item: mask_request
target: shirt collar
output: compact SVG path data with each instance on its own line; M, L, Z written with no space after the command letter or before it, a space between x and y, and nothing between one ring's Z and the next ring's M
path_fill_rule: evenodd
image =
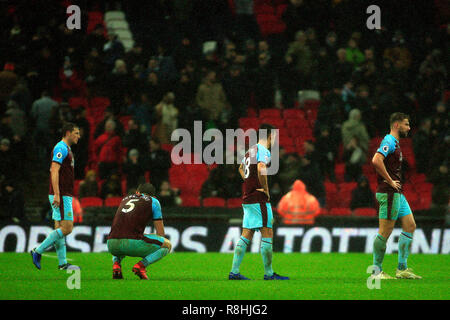
M387 135L391 136L394 140L395 142L399 143L399 142L393 135L389 134Z

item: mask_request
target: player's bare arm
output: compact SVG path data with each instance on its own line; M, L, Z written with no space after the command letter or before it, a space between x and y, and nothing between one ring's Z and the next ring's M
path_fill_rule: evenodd
M51 181L54 193L54 199L52 205L55 207L59 207L60 203L60 199L59 180L59 171L61 167L61 165L60 164L56 162L52 162L50 170L51 176Z
M156 232L156 234L159 236L165 237L165 233L163 220L156 220L154 221L154 225Z
M389 175L384 164L384 155L378 152L376 152L372 160L372 163L376 170L378 174L380 174L388 184L398 191L400 190L401 184L400 186L400 181L394 181Z
M238 170L243 180L245 180L245 176L243 166L243 164L241 163Z
M263 188L261 189L255 189L258 191L265 192L269 199L270 199L268 184L267 175L267 168L265 163L261 162L259 162L257 166L258 178L258 179L260 183Z

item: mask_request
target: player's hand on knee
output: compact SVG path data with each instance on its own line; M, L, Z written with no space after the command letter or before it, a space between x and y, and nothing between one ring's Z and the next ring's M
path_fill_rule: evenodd
M163 244L162 247L168 248L168 252L171 252L172 247L171 242L167 239L165 239Z

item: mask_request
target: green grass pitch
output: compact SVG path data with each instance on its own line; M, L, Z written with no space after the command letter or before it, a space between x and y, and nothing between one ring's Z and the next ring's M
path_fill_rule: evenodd
M111 257L108 253L67 253L71 263L81 265L81 288L69 290L66 285L69 273L57 270L57 260L55 254L49 252L42 259L42 270L37 270L32 263L29 253L0 253L0 299L87 299L204 300L239 300L345 299L450 299L450 255L414 255L409 258L409 265L419 274L423 276L423 280L390 280L381 282L381 289L368 290L366 269L372 260L372 255L365 254L275 253L273 259L274 270L280 274L290 276L291 281L262 281L263 271L261 255L246 253L240 272L253 280L251 281L227 281L233 254L208 253L204 254L192 253L173 253L147 268L150 281L139 280L131 271L132 266L140 259L127 257L122 263L124 280L112 280ZM395 275L397 254L385 256L384 270L390 274Z

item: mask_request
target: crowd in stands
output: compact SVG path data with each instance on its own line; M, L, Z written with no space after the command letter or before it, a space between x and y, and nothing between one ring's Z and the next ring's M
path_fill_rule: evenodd
M377 144L388 131L389 114L399 111L411 115L412 154L406 154L404 172L406 176L427 175L420 181L432 183L432 204L446 208L449 194L448 173L450 149L449 114L450 24L444 25L433 7L418 1L422 16L414 23L401 23L387 14L382 30L369 30L349 17L359 8L364 15L366 10L350 1L266 0L230 1L150 1L139 8L123 0L104 4L93 2L82 7L82 25L87 23L90 11L124 10L135 37L134 47L127 51L119 38L101 23L90 30L68 30L65 25L65 7L69 1L57 1L38 11L41 1L15 5L0 4L1 47L0 96L0 173L6 181L25 179L30 168L25 165L31 149L35 156L33 169L47 170L51 148L61 137L60 127L63 121L72 121L80 127L81 139L74 147L77 197L120 197L144 181L152 181L164 205L183 205L183 191L172 185L170 152L172 131L179 127L192 131L194 120L203 120L203 128L238 128L243 118L261 118L262 111L276 109L290 131L288 110L298 109L307 126L302 128L298 136L288 136L295 143L281 144L279 173L270 179L271 200L276 203L290 190L295 180L300 179L323 208L331 208L334 183L351 185L350 209L375 206L369 162ZM196 195L201 198L218 197L232 199L241 197L241 180L236 165L211 166ZM304 95L306 90L317 92L317 103L310 106ZM20 195L14 191L1 192L2 203ZM5 182L5 188L16 188Z

